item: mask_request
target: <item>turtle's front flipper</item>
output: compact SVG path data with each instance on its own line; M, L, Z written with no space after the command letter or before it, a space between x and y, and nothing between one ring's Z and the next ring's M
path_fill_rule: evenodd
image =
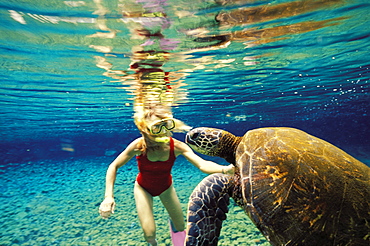
M187 223L187 229L186 246L197 246L206 245L213 246L217 245L223 220L225 220L228 209L230 195L229 195L233 185L231 176L220 174L213 174L203 179L194 190L192 194L188 206Z

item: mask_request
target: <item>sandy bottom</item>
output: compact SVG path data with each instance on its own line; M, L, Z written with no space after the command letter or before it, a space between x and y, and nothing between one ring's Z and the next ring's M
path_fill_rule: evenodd
M105 173L107 167L113 158L103 157L102 158L78 159L73 158L59 161L47 160L17 164L10 164L0 167L1 182L0 191L0 209L1 213L0 222L2 228L0 232L0 245L4 246L9 245L66 245L147 245L143 238L137 215L133 194L133 186L137 171L136 162L131 161L119 170L115 191L117 207L114 215L108 220L102 219L97 212L104 195ZM270 245L252 223L241 208L236 207L232 200L230 211L222 229L219 245ZM185 217L188 198L199 181L206 176L182 158L178 158L173 170L174 184L183 207ZM168 216L158 198L155 198L155 214L157 225L157 238L160 246L171 245L169 230L167 222Z

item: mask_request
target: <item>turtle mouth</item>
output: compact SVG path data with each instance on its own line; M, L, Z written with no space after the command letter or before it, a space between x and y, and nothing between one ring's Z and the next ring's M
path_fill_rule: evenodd
M185 141L188 145L194 149L195 148L199 145L199 140L198 138L200 134L197 130L192 130L190 131L186 134Z

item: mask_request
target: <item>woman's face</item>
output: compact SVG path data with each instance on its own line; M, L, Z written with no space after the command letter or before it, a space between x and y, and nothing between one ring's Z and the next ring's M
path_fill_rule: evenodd
M175 127L175 123L171 115L169 115L163 118L158 117L153 115L146 123L148 130L149 135L154 138L159 137L171 136L171 130Z

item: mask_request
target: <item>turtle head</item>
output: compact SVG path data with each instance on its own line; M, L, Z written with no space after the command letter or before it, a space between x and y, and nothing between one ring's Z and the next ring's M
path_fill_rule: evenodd
M237 138L232 134L226 131L219 129L203 127L193 129L187 133L185 141L192 149L199 153L211 156L216 156L221 157L225 159L231 163L235 163L235 149L239 143L234 142Z
M220 140L221 139L223 130L213 128L199 127L201 128L196 128L190 131L186 134L186 138L185 140L186 142L191 148L199 153L211 156L218 156L218 152Z

